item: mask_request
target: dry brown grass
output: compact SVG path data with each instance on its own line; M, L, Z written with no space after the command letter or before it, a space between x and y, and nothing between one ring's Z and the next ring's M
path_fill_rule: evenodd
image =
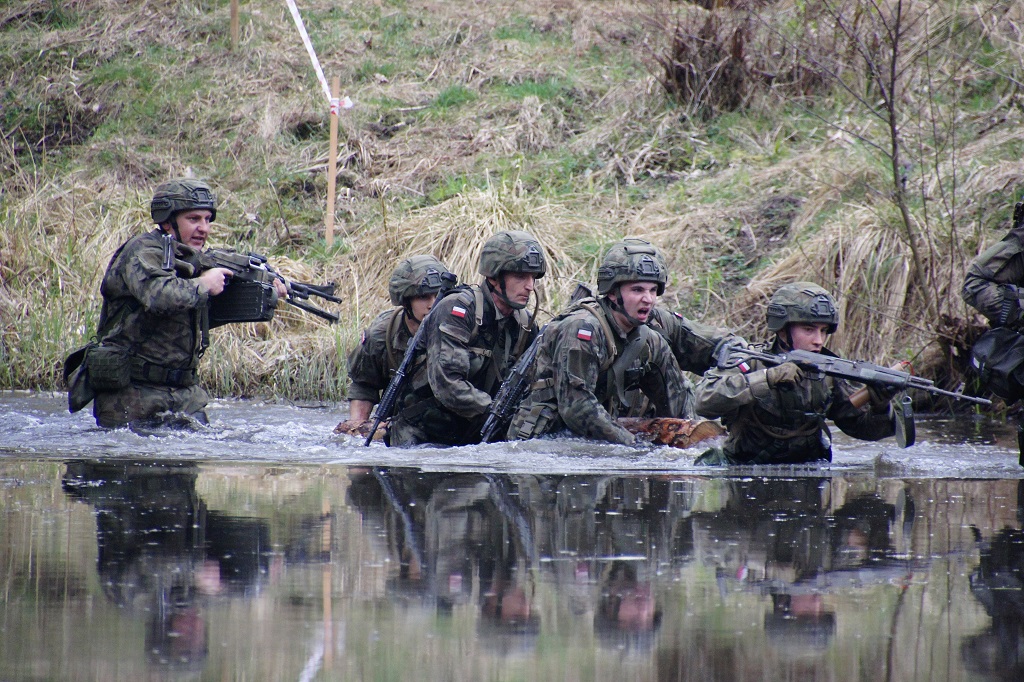
M638 18L636 3L583 0L398 4L309 0L300 4L328 76L338 74L358 106L343 116L336 249L327 251L321 239L328 137L323 102L283 4L274 0L244 2L241 48L232 55L226 45L227 3L158 1L136 4L97 0L61 3L73 20L56 21L49 0L22 0L0 11L0 84L31 105L10 115L0 133L0 218L0 324L4 365L0 386L56 386L61 356L93 330L99 309L98 278L118 243L147 228L146 206L154 184L187 173L210 179L222 197L216 245L263 251L289 276L299 281L335 280L344 299L337 328L286 307L270 325L236 325L217 331L203 371L217 393L336 399L344 393L343 352L386 302L386 279L397 258L433 252L466 281L477 281L475 262L482 241L500 229L526 229L541 238L554 265L541 290L542 316L555 312L577 280L594 281L596 259L611 242L626 234L648 237L666 252L673 274L666 302L686 313L760 337L766 296L781 282L812 278L836 293L845 315L836 350L872 359L912 355L953 335L961 348L976 324L956 295L966 262L1000 235L1021 176L1022 9L1018 4L993 22L980 3L959 5L960 17L978 16L996 55L960 64L947 78L961 87L937 114L955 123L956 147L928 139L928 119L909 115L905 124L914 164L912 222L924 236L928 295L940 298L944 319L927 319L905 239L888 200L886 169L855 136L878 137L878 123L840 95L823 96L769 27L759 24L745 50L756 70L784 73L800 107L769 90L747 90L740 113L704 120L668 103L656 77L639 66L667 39ZM844 54L837 33L818 30L818 56ZM765 4L759 11L791 22L803 2ZM862 91L869 83L853 59L842 58L845 77ZM438 104L455 87L472 98L461 104ZM905 95L919 113L927 104L912 87ZM666 1L659 10L706 11Z

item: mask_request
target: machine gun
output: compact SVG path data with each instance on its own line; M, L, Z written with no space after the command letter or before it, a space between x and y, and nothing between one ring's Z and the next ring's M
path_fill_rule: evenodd
M794 350L777 354L772 354L738 346L726 346L719 353L718 364L720 368L736 367L742 360L738 356L752 357L772 366L793 362L799 366L825 375L842 378L870 385L887 386L903 390L908 389L916 389L938 395L942 395L983 405L991 405L991 400L942 389L935 386L933 381L900 370L888 368L868 362L845 359L804 350Z
M214 267L226 268L233 273L222 294L210 298L209 317L211 328L230 323L268 321L273 318L275 306L274 288L273 283L275 279L284 283L288 291L286 303L333 323L339 320L338 316L306 302L312 295L338 304L342 300L335 296L335 285L332 281L324 285L317 285L290 281L286 279L269 264L266 257L253 253L244 254L232 251L212 249L198 255L198 265L175 259L173 255L173 245L169 248L165 241L165 270L173 262L172 267L190 277Z
M489 408L488 415L481 429L482 442L487 443L501 427L507 428L513 416L529 389L532 368L545 333L551 322L545 324L531 344L515 363L502 383ZM570 304L592 295L591 289L579 282L570 299Z
M399 395L427 327L427 320L440 301L453 289L444 287L437 295L430 309L421 322L416 332L411 339L401 363L397 368L374 411L374 419L363 446L369 446L381 422L391 417L395 409Z

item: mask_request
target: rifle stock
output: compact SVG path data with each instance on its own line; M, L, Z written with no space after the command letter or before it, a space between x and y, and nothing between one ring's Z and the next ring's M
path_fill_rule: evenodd
M892 369L864 361L849 360L804 350L795 350L777 354L768 353L737 346L728 347L728 352L720 354L720 367L725 368L736 365L729 360L721 361L731 355L743 355L754 358L773 366L789 362L793 362L802 367L814 370L823 374L871 385L894 387L900 389L915 389L938 395L942 395L983 405L991 405L991 400L937 388L934 382L897 369Z

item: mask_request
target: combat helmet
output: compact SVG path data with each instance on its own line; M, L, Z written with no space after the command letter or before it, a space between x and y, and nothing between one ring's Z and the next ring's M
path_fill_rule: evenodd
M627 282L646 281L658 283L658 296L663 295L668 279L668 271L666 263L659 250L648 241L637 238L626 238L611 247L606 254L598 271L597 281L599 295L606 295L617 285Z
M484 244L479 261L479 273L488 278L496 278L506 272L534 274L537 279L543 277L547 269L544 251L538 240L525 231L501 231L489 238Z
M204 209L212 212L211 220L216 220L216 195L206 183L200 180L186 178L167 181L157 187L151 202L151 214L153 221L157 224L161 224L172 218L174 214L182 211L196 209Z
M434 294L438 294L444 289L448 288L457 281L457 277L448 270L446 266L437 259L429 255L416 255L401 261L391 275L388 288L392 304L398 306L404 304L407 299Z
M779 332L789 323L828 324L828 334L836 333L839 317L835 300L825 289L811 282L796 282L783 285L771 297L766 313L768 331Z

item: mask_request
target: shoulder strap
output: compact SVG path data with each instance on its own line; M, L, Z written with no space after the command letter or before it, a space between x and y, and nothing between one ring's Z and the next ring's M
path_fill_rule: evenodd
M394 370L398 368L404 358L397 356L393 343L393 338L397 334L400 324L403 320L404 309L400 307L394 309L394 310L386 328L385 341L386 354L390 370Z
M596 299L586 299L578 302L578 305L593 314L601 326L607 345L607 358L600 368L602 372L607 370L615 361L617 352L615 342L615 335L607 319L604 311Z

